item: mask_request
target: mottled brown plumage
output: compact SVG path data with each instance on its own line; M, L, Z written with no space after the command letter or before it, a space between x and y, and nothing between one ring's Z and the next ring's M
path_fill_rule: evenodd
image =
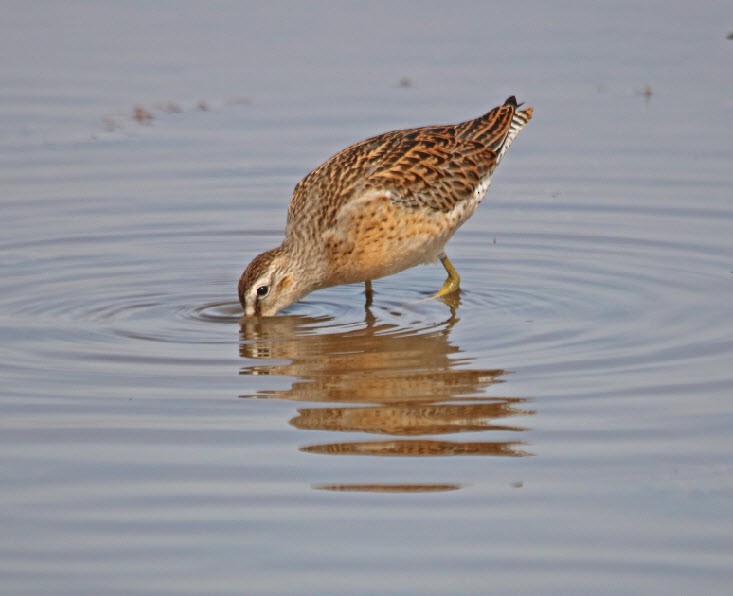
M440 258L450 275L439 294L447 294L458 287L459 278L443 251L443 247L453 234L472 214L489 188L492 173L516 135L532 116L532 107L520 111L513 95L502 105L475 119L454 125L432 126L388 132L365 140L343 150L312 171L295 187L288 214L285 238L281 246L256 257L239 280L239 296L246 315L272 315L316 289L345 283L366 282Z

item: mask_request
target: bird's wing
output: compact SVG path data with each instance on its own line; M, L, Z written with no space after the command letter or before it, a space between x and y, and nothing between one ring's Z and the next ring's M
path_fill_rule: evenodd
M332 227L340 208L368 192L383 191L403 207L448 212L461 202L471 198L479 185L491 175L508 144L531 116L531 108L518 113L516 102L511 97L506 103L478 118L457 125L435 126L394 131L370 138L345 149L332 157L305 177L295 188L288 215L288 233L295 232L297 227L315 228L322 231Z

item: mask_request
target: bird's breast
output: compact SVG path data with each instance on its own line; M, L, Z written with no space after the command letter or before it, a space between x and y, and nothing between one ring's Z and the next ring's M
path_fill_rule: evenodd
M468 200L457 203L451 211L441 212L426 208L406 206L393 199L389 192L374 192L344 206L339 213L334 226L325 232L323 240L328 262L327 286L376 279L425 263L434 262L443 251L443 247L460 225L468 219L479 202Z

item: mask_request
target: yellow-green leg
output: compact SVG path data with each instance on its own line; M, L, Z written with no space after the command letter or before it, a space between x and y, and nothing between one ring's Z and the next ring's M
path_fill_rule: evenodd
M440 297L445 296L455 291L459 288L460 281L460 277L447 256L443 253L440 257L440 260L448 274L448 276L440 290L433 297Z

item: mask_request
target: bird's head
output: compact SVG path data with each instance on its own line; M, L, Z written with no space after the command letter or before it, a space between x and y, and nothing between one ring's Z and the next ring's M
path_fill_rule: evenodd
M309 290L303 287L298 282L290 255L280 247L261 254L254 258L240 277L238 287L239 299L246 316L273 316L283 309L301 299Z

